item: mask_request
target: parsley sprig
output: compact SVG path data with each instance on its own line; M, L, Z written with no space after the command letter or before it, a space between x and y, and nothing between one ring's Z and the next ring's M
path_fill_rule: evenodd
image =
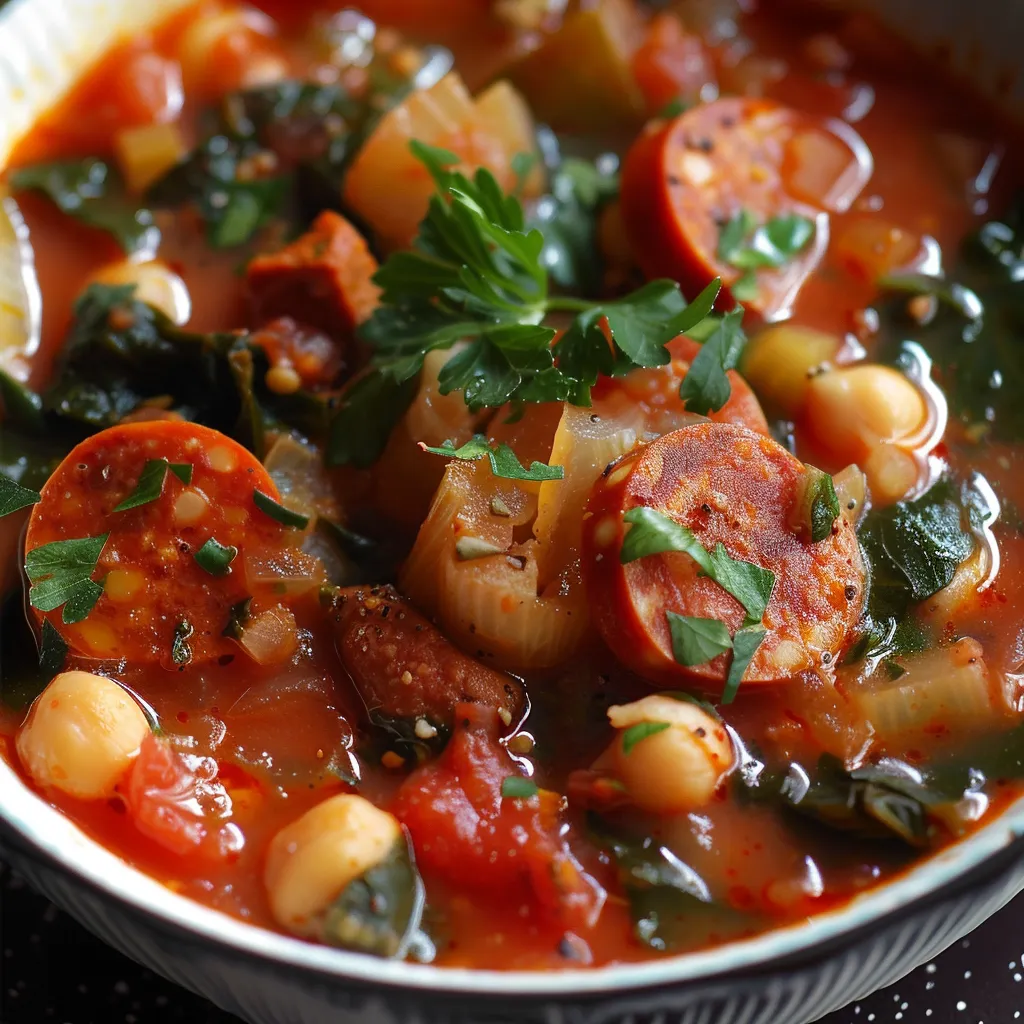
M795 213L778 214L760 225L752 211L742 208L721 228L717 254L719 259L745 274L730 288L737 301L751 301L758 296L757 270L761 268L777 269L785 265L804 249L815 233L815 222L809 218Z
M497 478L540 482L564 479L564 467L556 465L550 465L534 460L528 468L522 464L509 445L502 443L491 445L483 435L476 435L457 449L450 440L444 442L441 446L433 447L420 442L418 447L427 452L464 461L476 461L486 456L489 460L493 476Z
M62 621L66 624L77 623L87 616L103 593L103 584L92 579L101 553L110 535L104 534L98 536L50 542L28 551L25 558L25 571L30 581L29 600L32 607L44 612L52 611L63 606Z
M439 371L440 392L461 391L471 410L509 403L564 401L586 406L597 377L670 362L666 343L696 326L710 313L721 285L716 279L689 305L674 281L657 280L618 300L600 301L551 294L543 233L527 228L521 204L514 195L505 195L489 170L478 169L472 179L450 168L459 162L454 154L413 140L411 150L430 172L437 186L412 251L394 253L374 277L382 290L381 303L359 333L373 351L370 368L345 391L334 419L326 455L329 464L371 465L382 452L391 430L415 396L415 379L428 352L463 343ZM568 327L556 343L556 329L544 321L557 310L573 315Z

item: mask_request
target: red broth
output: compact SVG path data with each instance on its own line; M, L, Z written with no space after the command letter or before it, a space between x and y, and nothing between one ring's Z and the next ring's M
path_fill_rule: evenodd
M624 90L634 108L606 130L593 130L597 100L553 111L566 150L617 150L626 160L622 194L605 206L596 235L606 269L598 290L613 296L643 282L635 264L666 266L692 300L696 244L691 221L651 226L630 213L674 185L652 176L636 142L671 130L716 95L704 80L686 113L663 111L664 89L693 90L693 73L714 80L721 95L776 102L810 125L846 118L873 158L873 174L848 208L828 211L828 239L781 327L757 314L787 261L756 271L740 368L757 396L743 433L743 466L769 426L796 455L777 454L802 479L804 461L834 475L842 501L863 501L863 476L841 473L850 462L868 472L869 518L859 522L862 545L924 542L944 529L955 576L914 595L887 625L877 615L824 642L813 670L784 671L787 638L801 623L765 618L775 644L754 655L733 703L721 702L736 631L759 619L718 591L701 609L728 607L701 675L662 645L668 677L625 669L595 627L552 657L513 613L518 599L510 588L502 609L510 614L504 636L470 620L458 597L492 585L473 568L505 555L518 570L537 561L539 595L569 615L589 600L637 601L652 574L617 564L613 592L581 591L581 563L604 542L583 513L593 478L574 494L574 522L542 547L531 535L553 483L520 486L490 476L486 461L449 469L412 443L440 445L451 433L508 443L524 465L571 457L557 450L561 402L528 407L518 423L432 394L371 467L310 470L283 502L368 533L425 619L362 673L367 644L346 647L336 629L346 607L319 588L329 568L281 586L292 643L287 657L261 662L240 642L236 653L201 665L87 659L72 650L64 667L98 671L141 699L162 728L159 751L151 740L104 798L79 799L52 777L42 778L15 751L29 702L48 681L20 662L32 659L27 631L5 665L0 751L41 794L110 849L173 890L242 919L288 930L264 877L274 837L306 813L343 793L395 812L409 834L426 890L426 910L410 954L439 964L504 969L598 965L696 949L806 919L904 871L915 858L968 833L1021 792L1010 767L1021 744L1019 690L1023 500L1011 412L956 397L965 369L945 361L938 325L951 314L925 295L894 299L878 278L907 271L959 275L958 249L992 219L1003 216L1020 181L1018 130L950 81L943 70L859 19L787 3L757 5L723 38L680 3L681 21L620 4L640 36ZM267 22L236 30L195 60L196 28L235 8L190 8L149 34L117 45L19 145L10 166L94 156L118 163L117 134L127 126L174 123L187 147L206 138L209 108L225 93L269 78L364 81L324 56L316 26L331 5L262 2ZM521 54L568 31L559 20L517 28L482 0L451 0L438 37L436 5L381 0L363 5L386 28L393 68L416 57L411 44L441 42L474 93L507 72L532 97ZM242 332L266 296L247 296L245 266L254 257L279 251L310 219L274 219L243 244L216 249L191 203L156 211L162 261L182 278L192 300L188 331ZM123 254L110 234L74 221L36 191L15 194L27 222L43 297L42 341L29 384L52 383L84 287ZM643 747L677 726L642 715L616 732L609 707L683 689L715 703L717 712L680 704L723 738L738 763L741 737L760 783L743 784L738 766L683 804L655 810L673 786L661 783L705 770L688 760L678 769L650 753L650 775L638 783L626 769ZM453 679L458 658L476 658L481 691L512 670L509 704L456 704L471 684L451 684L443 711L416 718L418 746L395 742L378 715L404 686L384 670L410 650L408 663ZM601 381L595 420L621 417L634 441L672 432L672 451L684 451L685 413L667 413L696 356L674 353L668 386L659 369ZM306 387L335 397L346 375L366 361L348 326L326 331L338 366L330 373L309 356L319 342L253 334L268 354L292 345L280 366ZM341 209L370 232L378 256L401 247L391 220L354 187L346 165ZM791 324L832 339L825 366L811 365L783 386L776 370L814 346L805 338L773 351L763 339ZM362 592L358 611L386 646L396 621L414 613L392 592ZM736 208L714 211L713 244L703 264L724 266L726 283L741 300L741 270L721 255L726 224ZM936 362L934 386L897 347L917 336ZM282 302L292 321L320 317L323 292ZM454 537L480 526L485 505L493 533L455 558ZM849 367L891 367L846 391L828 389ZM324 906L291 930L325 941ZM920 402L922 423L900 435L896 410ZM554 53L545 74L570 96L572 79ZM947 776L978 767L984 783L950 790ZM993 533L984 534L989 484L1003 507ZM107 494L85 509L119 528ZM718 138L680 149L713 163ZM635 641L640 660L654 656L656 627ZM882 520L889 510L931 508L924 518ZM2 521L12 551L26 513ZM151 420L187 402L149 401ZM418 648L424 630L458 646ZM862 603L863 593L828 591L827 601ZM1020 310L1020 287L1006 284L1000 300ZM873 562L875 595L895 583ZM891 387L874 406L856 387ZM165 87L184 68L183 101ZM727 523L723 538L733 560L742 557ZM697 195L710 194L704 170L691 179ZM982 474L987 482L963 499L961 486ZM502 795L508 777L524 776L524 788ZM281 552L298 548L282 525ZM855 527L833 514L831 532ZM45 613L51 629L64 630L59 614Z

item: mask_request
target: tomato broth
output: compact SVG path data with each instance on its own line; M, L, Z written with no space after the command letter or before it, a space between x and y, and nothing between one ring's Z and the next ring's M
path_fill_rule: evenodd
M371 953L466 967L557 970L707 948L833 909L971 831L1021 794L1023 553L1018 340L1024 325L1024 236L1018 130L923 55L864 17L787 2L535 4L513 0L365 0L359 10L265 0L256 9L204 2L113 48L19 144L3 180L26 224L43 301L40 345L26 372L3 376L0 460L5 593L0 752L32 787L100 842L171 889L248 922Z

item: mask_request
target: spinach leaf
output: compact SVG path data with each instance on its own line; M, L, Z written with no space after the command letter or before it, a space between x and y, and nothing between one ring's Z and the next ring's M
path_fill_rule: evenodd
M713 897L707 884L695 870L652 837L634 834L591 813L587 821L589 835L596 845L611 855L617 868L618 879L629 900L636 934L639 940L657 950L674 949L685 939L693 915L704 914L713 906Z
M11 188L16 191L30 189L40 191L49 197L60 210L87 225L101 229L112 235L127 254L145 251L154 252L159 245L160 233L154 223L151 211L138 206L127 194L116 170L104 161L95 158L41 164L17 170L10 177Z
M84 292L75 305L73 324L52 384L43 395L43 407L52 418L90 432L113 425L146 400L160 399L189 418L232 434L262 458L265 431L283 426L317 438L327 430L327 399L303 390L287 396L272 394L263 383L269 365L265 352L242 335L224 333L200 334L181 330L161 312L135 299L133 286L108 286L93 284Z
M411 858L405 837L399 839L387 857L347 885L327 910L324 922L324 939L332 944L380 956L399 957L404 955L419 928L424 905L424 888Z
M960 489L946 477L919 498L871 511L861 524L858 537L869 568L870 584L865 635L870 641L856 645L848 660L877 653L883 647L889 652L921 649L907 615L911 604L927 599L951 582L957 567L973 552L970 488Z
M882 279L883 296L877 305L880 316L882 352L895 353L905 339L917 340L934 362L933 373L945 393L952 412L982 435L1005 441L1024 439L1024 404L1018 398L1024 388L1024 347L1019 342L1024 333L1024 194L1003 218L986 224L965 242L948 279ZM933 315L921 324L908 313L906 290L933 295L939 300Z

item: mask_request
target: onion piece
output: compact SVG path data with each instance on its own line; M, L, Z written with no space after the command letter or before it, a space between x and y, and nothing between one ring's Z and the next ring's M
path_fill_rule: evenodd
M288 609L281 606L277 606L256 615L243 625L238 642L250 657L260 665L278 664L290 658L296 651L299 645L298 630L293 613Z

